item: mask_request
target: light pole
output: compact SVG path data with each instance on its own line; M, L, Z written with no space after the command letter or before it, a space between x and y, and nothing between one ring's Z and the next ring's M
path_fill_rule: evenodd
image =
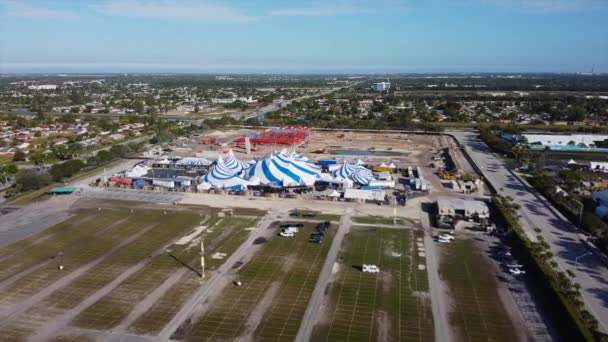
M589 255L593 254L592 252L588 252L583 254L575 258L575 269L579 268L578 267L579 259L581 259Z
M205 259L204 254L205 252L204 247L204 243L202 239L201 242L201 254L200 258L201 262L201 279L204 279L205 277Z

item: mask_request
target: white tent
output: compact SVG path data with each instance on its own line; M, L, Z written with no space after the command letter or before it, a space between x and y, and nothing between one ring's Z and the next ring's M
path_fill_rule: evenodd
M208 166L212 164L213 163L209 160L205 158L190 157L186 157L179 160L175 163L176 165L195 166Z
M146 175L151 168L146 165L137 165L132 169L130 170L125 172L125 176L132 178L142 177L142 176Z

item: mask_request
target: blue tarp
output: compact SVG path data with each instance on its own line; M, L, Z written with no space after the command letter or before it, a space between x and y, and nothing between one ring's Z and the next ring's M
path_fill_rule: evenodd
M333 165L337 164L337 161L335 160L318 160L317 163L319 165Z
M135 179L132 183L133 186L139 186L137 187L143 186L145 185L145 181L142 179Z

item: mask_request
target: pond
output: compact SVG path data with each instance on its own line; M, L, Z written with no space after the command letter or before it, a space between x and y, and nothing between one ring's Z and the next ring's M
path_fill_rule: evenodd
M348 156L404 156L408 154L408 153L392 151L387 151L367 150L345 149L335 149L333 150L329 150L329 154Z

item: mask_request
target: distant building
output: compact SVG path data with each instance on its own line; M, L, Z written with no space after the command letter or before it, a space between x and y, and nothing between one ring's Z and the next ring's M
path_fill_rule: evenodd
M391 82L380 82L378 83L373 83L371 87L373 91L380 92L390 89L391 84L389 83Z
M57 89L57 85L53 84L43 84L41 85L30 85L28 88L28 89L33 90L53 90Z

